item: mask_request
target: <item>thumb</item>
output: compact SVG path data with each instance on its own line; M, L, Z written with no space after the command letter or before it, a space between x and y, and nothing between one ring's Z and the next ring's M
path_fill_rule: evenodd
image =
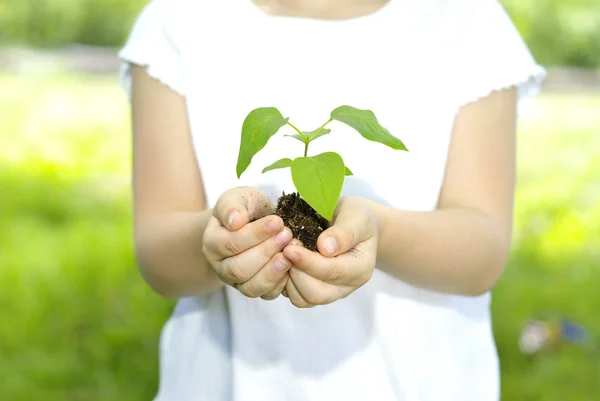
M374 233L375 222L373 213L367 205L359 201L351 200L343 200L338 204L334 218L333 225L324 231L319 237L317 241L317 246L321 254L325 256L332 257L348 252L358 244L372 237Z
M274 209L274 204L263 191L250 187L237 187L224 192L218 200L213 210L213 214L220 222L224 227L231 231L236 231L248 223L266 216L273 213Z

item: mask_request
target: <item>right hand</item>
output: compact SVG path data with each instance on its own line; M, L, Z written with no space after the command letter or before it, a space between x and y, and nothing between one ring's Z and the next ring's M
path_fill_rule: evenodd
M277 298L286 286L289 276L288 272L292 264L281 252L292 239L292 232L285 227L281 218L272 214L276 208L273 202L260 190L248 187L230 189L222 194L215 205L204 234L202 250L206 258L221 280L235 288L248 297L270 300Z

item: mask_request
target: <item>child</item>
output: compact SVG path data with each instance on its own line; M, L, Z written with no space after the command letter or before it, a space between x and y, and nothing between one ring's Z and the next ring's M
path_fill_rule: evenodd
M515 121L519 107L537 91L545 72L534 60L497 0L152 0L140 15L122 52L122 81L132 100L135 240L138 263L145 280L160 294L180 300L161 336L159 401L242 401L265 400L490 401L499 399L499 368L490 322L490 291L501 275L509 253L515 168ZM261 169L279 158L302 156L302 145L280 133L272 138L239 181L234 172L244 117L254 108L273 106L306 130L316 129L341 104L374 111L380 123L407 145L408 153L366 141L348 126L332 122L332 132L311 145L313 152L338 151L356 176L347 177L332 226L319 236L317 253L305 249L272 211L279 194L294 191L289 169L260 174Z

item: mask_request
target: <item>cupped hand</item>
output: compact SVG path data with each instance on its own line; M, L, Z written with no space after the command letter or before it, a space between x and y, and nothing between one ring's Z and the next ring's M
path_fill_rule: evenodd
M296 307L304 308L328 304L347 296L368 282L372 275L376 263L379 231L379 222L373 209L366 200L356 197L342 197L338 203L331 226L320 235L317 242L318 252L313 252L305 248L295 240L285 247L283 253L293 264L289 273L290 277L283 292Z
M223 193L216 203L204 234L202 251L210 264L222 281L235 288L248 297L270 300L277 298L285 287L288 281L291 263L281 252L293 237L291 231L285 227L281 218L272 214L274 210L274 204L264 193L257 189L248 187L241 187L229 190Z

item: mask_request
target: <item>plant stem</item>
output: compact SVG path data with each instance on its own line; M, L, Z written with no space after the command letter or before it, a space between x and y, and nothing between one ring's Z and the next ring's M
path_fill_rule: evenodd
M308 138L294 125L288 121L287 124L293 128L303 139L306 144L308 142Z
M307 155L309 140L298 128L288 121L287 124L293 128L302 138L305 145L304 153L304 157L307 157Z
M315 133L315 136L317 136L322 130L327 125L334 120L331 118L320 127L318 129Z
M288 121L287 124L293 128L301 137L302 138L305 145L304 153L304 157L307 157L309 142L310 144L310 139L305 136L298 128ZM326 125L327 125L334 120L331 118L316 130L314 137L315 136L316 136L324 129Z
M329 120L316 130L314 135L313 138L318 136L319 133L324 129L326 125L333 121L333 119L329 119ZM307 157L308 146L311 141L311 139L308 139L305 143L304 157Z

